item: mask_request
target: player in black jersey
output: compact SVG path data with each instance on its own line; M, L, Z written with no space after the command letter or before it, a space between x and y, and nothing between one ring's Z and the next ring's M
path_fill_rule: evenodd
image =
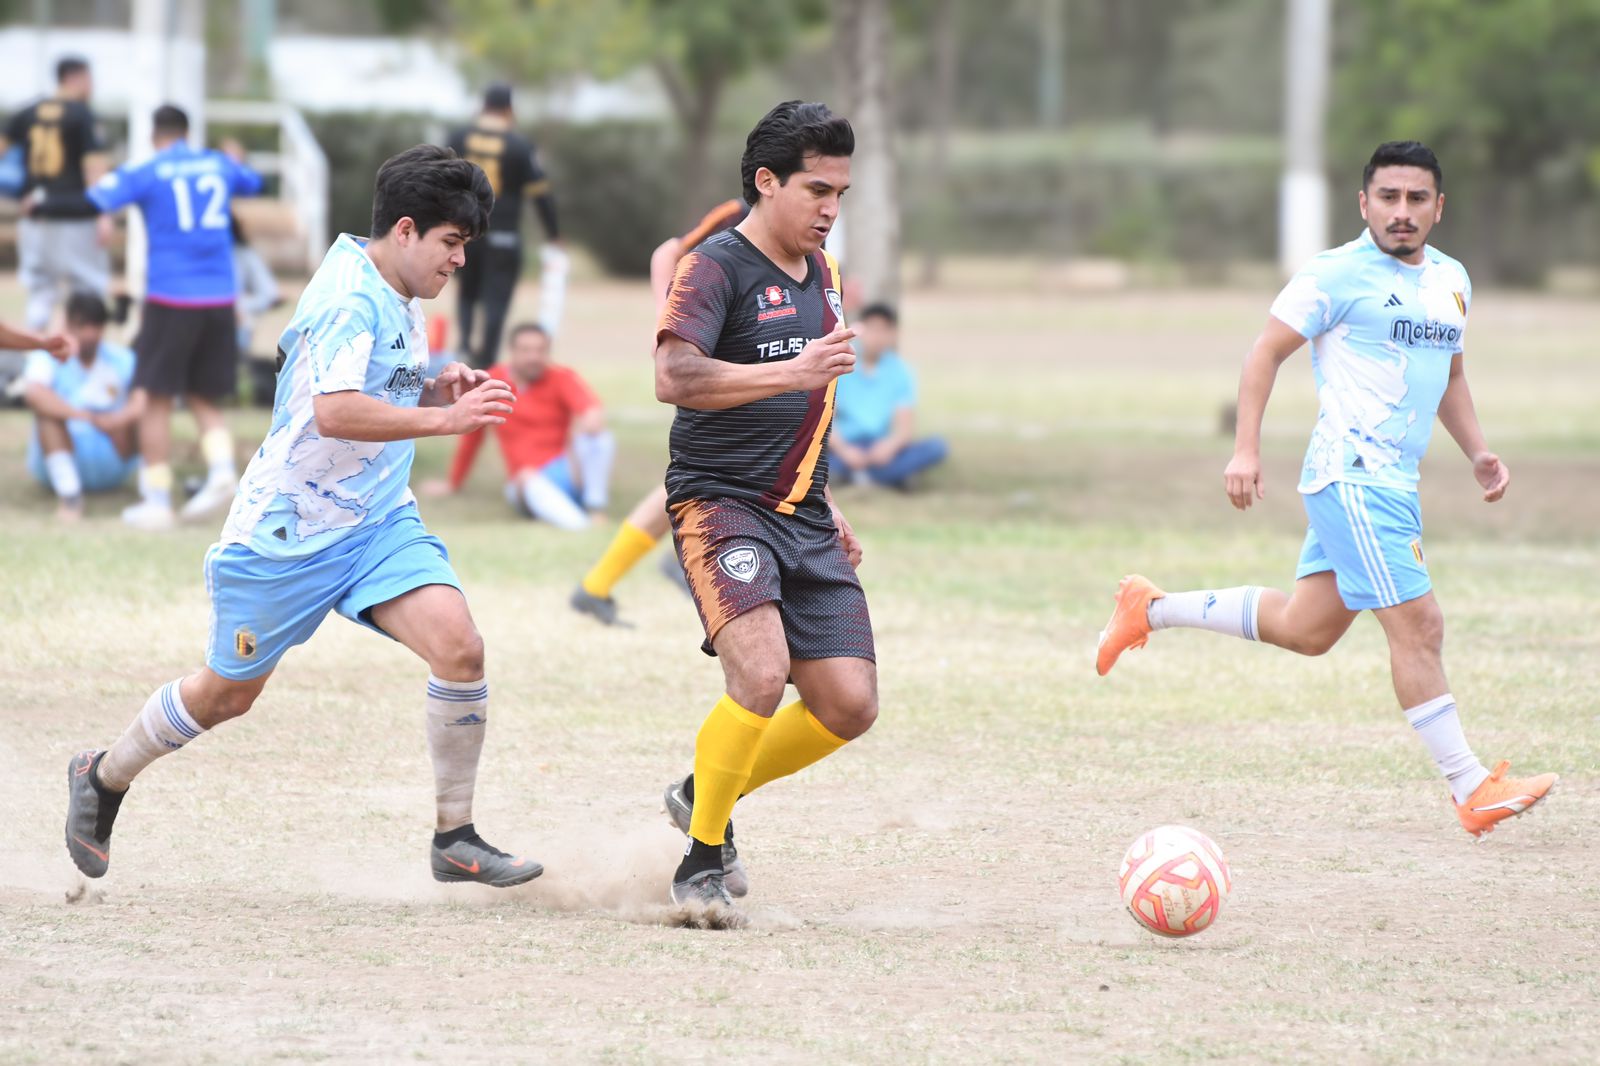
M712 907L729 925L742 922L730 899L749 884L732 844L730 815L738 797L819 760L869 729L877 715L875 651L865 596L854 571L862 556L859 543L829 494L824 449L832 418L835 381L854 366L836 262L822 247L850 181L851 125L821 104L792 101L774 107L750 132L740 167L750 216L735 228L708 238L680 261L656 336L657 399L676 405L666 482L676 544L706 631L705 651L721 657L727 689L698 732L693 774L667 787L666 807L690 838L670 889L673 901ZM779 708L790 679L801 699Z
M0 155L11 145L22 146L25 170L18 235L19 273L28 295L25 317L29 329L37 331L45 327L65 287L104 296L110 281L110 264L106 246L112 226L87 199L86 190L106 172L105 148L88 102L93 88L89 66L83 59L68 56L57 63L57 93L12 114L0 139Z
M450 135L449 144L459 155L483 169L496 196L488 230L483 238L468 247L466 265L457 272L459 329L462 350L476 368L485 369L495 363L507 313L523 263L521 228L523 199L532 199L548 242L558 246L560 239L553 195L532 143L515 130L511 87L495 84L486 91L482 110L472 123ZM480 304L483 316L481 340L473 345L474 327ZM545 327L553 332L555 323L544 322Z

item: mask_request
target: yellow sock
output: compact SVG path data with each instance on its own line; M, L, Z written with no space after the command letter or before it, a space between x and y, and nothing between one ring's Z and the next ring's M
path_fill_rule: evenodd
M694 765L694 802L689 836L703 844L721 845L724 840L726 826L739 795L744 792L757 751L770 720L750 712L725 694L708 714L697 735Z
M602 556L582 581L582 588L591 595L602 598L609 596L613 586L656 544L656 539L632 523L624 521Z
M748 793L774 780L791 775L831 754L847 743L827 729L810 711L802 701L795 701L775 713L756 753L756 758L743 791ZM696 796L700 780L696 777Z

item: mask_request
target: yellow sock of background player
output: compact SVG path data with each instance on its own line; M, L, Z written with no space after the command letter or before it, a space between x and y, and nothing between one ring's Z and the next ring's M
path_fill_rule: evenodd
M614 585L655 546L658 540L633 523L625 520L601 557L581 582L582 589L593 597L608 598Z
M745 795L772 781L791 775L833 753L848 742L827 729L807 707L803 701L796 701L779 709L773 716L763 736L744 788ZM696 797L700 794L699 780L696 776Z

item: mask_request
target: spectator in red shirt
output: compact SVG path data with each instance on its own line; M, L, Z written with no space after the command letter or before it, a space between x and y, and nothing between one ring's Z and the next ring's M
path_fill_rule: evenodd
M508 358L492 367L489 376L508 382L516 393L516 404L504 423L493 427L506 467L508 501L524 514L567 530L583 530L598 518L606 505L615 446L598 398L575 369L552 362L550 335L539 325L523 322L511 331ZM487 431L482 429L461 437L447 482L433 481L423 487L431 495L443 495L458 492L468 477Z

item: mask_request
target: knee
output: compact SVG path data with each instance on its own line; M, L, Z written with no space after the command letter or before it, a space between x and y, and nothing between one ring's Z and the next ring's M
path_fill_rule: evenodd
M849 741L856 739L872 728L878 716L878 699L874 686L862 685L832 693L824 704L810 707L811 711L824 726L842 740Z
M1296 636L1290 646L1293 651L1304 656L1315 657L1324 655L1332 649L1338 641L1339 635L1326 633L1310 633Z
M430 663L430 668L436 676L450 680L469 681L483 678L485 671L485 647L482 637L474 627L470 627L446 642Z
M227 685L203 694L203 706L191 708L191 712L202 725L209 729L221 723L241 717L250 710L259 694L259 688L245 685Z
M1391 642L1407 649L1420 652L1441 653L1444 639L1444 622L1442 613L1435 604L1418 612L1409 621L1407 626L1391 634Z
M753 713L765 717L770 716L782 701L788 681L788 664L786 660L780 663L752 664L728 676L728 695L741 706Z

